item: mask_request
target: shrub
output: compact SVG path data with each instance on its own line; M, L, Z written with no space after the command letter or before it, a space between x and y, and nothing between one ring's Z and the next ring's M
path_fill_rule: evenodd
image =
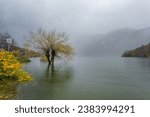
M47 62L48 61L46 57L45 56L41 56L40 61L43 62Z
M31 61L28 57L23 57L19 56L18 58L17 56L17 60L21 62L22 63L32 62Z
M0 51L0 79L7 78L12 78L16 79L21 82L22 81L27 81L31 80L31 76L27 73L22 70L21 69L22 65L11 52L4 51Z

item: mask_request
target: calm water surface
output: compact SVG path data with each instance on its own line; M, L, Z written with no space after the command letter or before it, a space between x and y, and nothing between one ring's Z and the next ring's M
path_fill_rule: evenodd
M150 99L150 59L136 58L84 58L79 57L74 59L71 63L57 63L54 68L48 68L46 63L39 62L39 58L35 58L31 59L32 61L24 66L24 70L28 71L33 76L33 81L26 84L19 85L17 89L18 93L17 99L64 99L105 99L144 99Z

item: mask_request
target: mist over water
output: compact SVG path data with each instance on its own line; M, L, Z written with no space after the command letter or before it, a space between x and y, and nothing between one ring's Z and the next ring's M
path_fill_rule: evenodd
M23 44L24 37L31 31L36 31L39 27L45 29L49 31L55 29L61 32L67 32L70 36L70 41L74 46L76 48L80 51L85 51L80 49L78 44L84 47L85 43L91 43L92 39L96 44L94 37L88 38L92 35L100 35L104 33L110 32L110 31L126 27L134 29L142 29L150 26L150 17L149 13L150 9L150 1L146 0L116 0L74 0L76 1L60 0L32 0L28 1L24 0L1 0L0 3L0 32L8 31L21 47ZM101 36L98 36L98 38L101 44Z
M149 92L150 84L149 86L150 80L150 59L127 58L129 59L119 58L103 58L95 57L91 58L87 57L78 57L70 64L63 63L61 64L56 64L56 68L47 70L47 64L39 62L39 59L32 59L32 62L26 65L25 65L24 69L30 73L32 73L33 81L24 85L20 85L17 90L18 92L18 99L75 99L116 99L150 99L150 90Z

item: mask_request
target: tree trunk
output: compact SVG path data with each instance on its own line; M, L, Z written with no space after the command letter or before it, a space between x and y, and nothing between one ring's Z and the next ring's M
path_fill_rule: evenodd
M51 61L53 67L54 65L54 58L55 60L56 52L53 50L52 49L51 56Z
M48 61L48 65L51 65L50 55L49 54L45 54L46 57Z
M52 56L51 59L52 66L54 66L54 56Z

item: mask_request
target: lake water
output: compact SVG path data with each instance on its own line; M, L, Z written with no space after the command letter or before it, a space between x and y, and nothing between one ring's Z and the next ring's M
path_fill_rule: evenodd
M24 70L32 74L33 79L34 80L25 84L22 84L17 87L17 99L41 99L45 100L52 99L62 99L60 100L69 99L81 99L89 100L93 99L104 100L109 99L113 100L132 99L150 99L150 59L138 58L85 58L80 57L76 58L69 63L64 62L56 63L55 67L48 69L47 64L39 61L39 58L34 58L30 60L33 61L29 63L24 66Z

